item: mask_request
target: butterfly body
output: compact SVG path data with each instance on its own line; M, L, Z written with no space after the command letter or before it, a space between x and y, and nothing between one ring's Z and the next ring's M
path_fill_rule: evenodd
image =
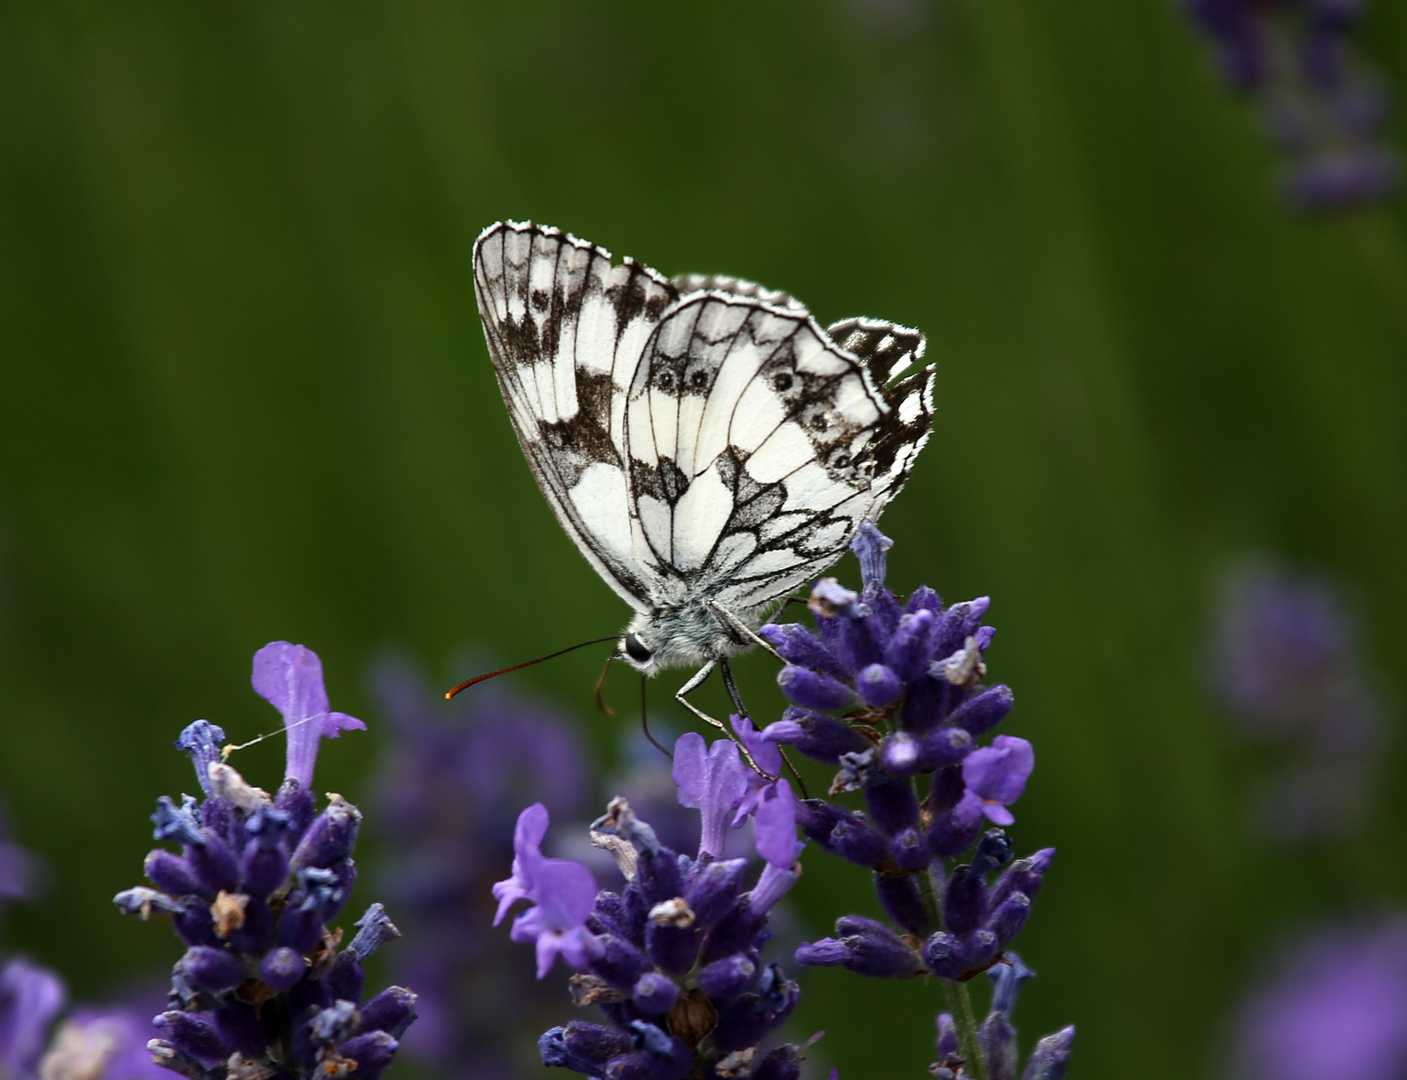
M675 665L700 668L682 695L721 662L757 642L752 631L788 592L812 580L840 556L864 520L874 520L902 486L931 426L933 368L920 365L924 342L920 333L877 320L849 319L823 330L793 298L734 277L685 275L671 279L628 258L617 262L602 248L541 225L504 222L487 228L474 247L476 295L498 381L526 459L561 524L599 574L637 612L616 649L618 656L649 676Z

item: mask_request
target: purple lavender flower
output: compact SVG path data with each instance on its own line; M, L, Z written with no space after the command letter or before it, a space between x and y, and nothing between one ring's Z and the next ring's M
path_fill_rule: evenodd
M403 1039L400 1053L439 1076L479 1080L509 1080L536 1065L532 1042L560 1009L561 990L538 980L519 961L520 948L489 928L496 911L489 889L513 856L514 815L524 804L541 802L556 821L580 820L587 806L589 755L567 722L543 709L526 703L489 684L447 702L408 661L386 658L374 665L369 682L387 723L388 745L378 767L372 821L379 844L373 878L405 934L388 968L397 982L417 989L419 1018Z
M512 876L494 885L493 894L500 904L493 924L498 925L512 905L523 898L535 905L515 918L510 937L517 942L535 941L538 960L537 978L544 978L559 954L573 967L580 968L600 956L602 945L585 927L598 888L589 868L572 860L543 857L540 846L550 824L547 808L539 802L525 809L520 815L514 838L515 855Z
M1235 1075L1252 1080L1314 1080L1331 1075L1336 1080L1390 1080L1407 1074L1407 919L1397 917L1373 925L1324 929L1295 944L1286 954L1278 972L1253 993L1242 1010L1236 1029Z
M1397 188L1401 170L1397 155L1379 141L1386 117L1386 89L1381 79L1354 58L1348 40L1364 6L1356 0L1304 0L1294 3L1271 3L1264 0L1185 0L1185 8L1216 50L1224 78L1236 90L1258 98L1271 139L1288 155L1282 183L1285 198L1296 208L1308 212L1341 210L1382 200Z
M953 812L961 819L976 823L982 815L999 826L1011 826L1015 819L1006 806L1019 798L1034 767L1034 752L1029 741L1018 737L1001 735L995 738L991 746L973 751L963 762L962 773L966 790Z
M309 788L320 738L361 723L329 710L316 655L281 641L261 649L255 660L253 686L283 712L289 736L288 774L275 797L253 786L219 758L222 730L204 720L188 726L176 744L191 755L205 800L161 798L153 818L156 839L180 843L180 854L161 847L148 854L145 870L154 887L129 888L114 899L121 911L148 918L154 913L169 915L187 950L173 969L170 1008L154 1020L162 1035L148 1044L158 1063L192 1080L221 1080L227 1072L245 1076L335 1076L374 1080L393 1059L401 1035L415 1017L415 994L394 986L363 1002L363 960L398 932L378 903L367 909L348 948L338 949L342 933L329 927L348 900L356 874L352 854L361 820L359 810L335 794L320 813Z
M254 656L252 682L257 693L275 707L283 717L288 742L286 779L294 779L306 791L310 786L313 769L322 737L337 738L343 730L366 730L361 720L339 712L330 711L319 657L304 646L278 641L262 647Z
M1275 745L1281 752L1280 770L1253 793L1252 815L1263 830L1282 842L1340 839L1358 827L1367 815L1384 729L1380 707L1359 662L1354 621L1342 597L1330 584L1300 577L1276 565L1254 560L1235 567L1227 576L1220 601L1211 670L1214 688L1227 715L1247 738Z
M543 1062L592 1076L672 1080L748 1075L796 1080L800 1049L789 1045L763 1053L757 1045L794 1010L800 989L773 964L761 960L770 910L798 878L795 803L786 781L767 781L742 765L736 746L721 740L709 748L693 733L679 738L674 755L680 802L700 810L703 834L696 858L668 849L620 797L592 826L593 842L611 851L625 879L624 889L586 894L594 885L586 867L541 856L548 816L541 806L528 807L519 818L513 874L494 889L501 904L526 899L536 905L515 919L514 940L537 940L540 977L558 954L580 969L570 982L578 1005L599 1004L609 1024L576 1021L547 1031L538 1042ZM747 860L719 858L724 823L750 798L756 847L767 863L753 889L744 890ZM544 940L551 957L543 963ZM545 873L556 864L559 877Z

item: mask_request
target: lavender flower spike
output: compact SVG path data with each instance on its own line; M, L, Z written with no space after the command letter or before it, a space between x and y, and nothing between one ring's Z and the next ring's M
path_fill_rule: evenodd
M52 972L18 958L9 962L0 973L0 1077L22 1077L30 1074L45 1046L48 1026L63 1006L65 999L64 983Z
M324 684L321 663L317 655L306 647L276 640L256 652L253 663L252 684L257 693L276 707L283 716L288 736L288 752L285 779L295 779L304 790L310 789L314 765L322 737L335 738L344 730L365 730L365 724L357 718L337 712L331 712Z
M1009 826L1016 820L1006 806L1019 798L1034 767L1034 753L1030 742L1019 737L1002 735L995 738L992 745L974 751L963 761L962 770L966 791L954 810L957 816L969 822L976 822L983 814L996 825Z

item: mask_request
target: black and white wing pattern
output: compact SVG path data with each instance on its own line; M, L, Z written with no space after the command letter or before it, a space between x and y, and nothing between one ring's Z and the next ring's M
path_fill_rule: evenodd
M644 541L643 558L657 573L672 573L733 612L753 612L816 576L842 554L864 519L874 520L902 486L931 426L931 367L905 373L922 354L922 335L873 320L847 320L824 332L794 300L761 300L749 285L745 290L685 293L662 317L637 370L626 405L625 454L630 463L631 512Z
M738 279L689 275L670 279L627 258L614 265L607 251L551 228L505 222L485 230L475 248L475 286L491 355L519 441L545 495L583 553L618 593L643 614L711 600L746 618L817 575L843 552L864 519L874 520L902 486L931 428L933 371L920 364L925 339L916 331L869 319L848 319L825 330L793 298Z
M648 340L679 292L667 278L627 258L614 266L609 252L552 228L502 222L486 230L476 242L474 256L475 290L489 349L508 411L522 448L542 490L570 537L610 586L637 611L647 611L656 581L640 561L626 508L631 504L624 448L625 401Z

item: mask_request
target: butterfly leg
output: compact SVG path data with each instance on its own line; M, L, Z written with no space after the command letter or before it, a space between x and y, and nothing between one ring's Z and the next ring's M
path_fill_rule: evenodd
M735 679L728 664L726 660L718 662L725 685L732 700L739 713L742 717L750 719L750 715L743 703ZM782 759L788 770L796 781L803 798L810 798L804 781L796 767L787 755L785 749L779 745L778 750Z
M641 679L641 719L643 732L646 738L652 745L663 753L668 759L673 760L673 754L655 739L648 728L647 715L647 693L648 677L642 674Z
M710 599L708 606L724 625L747 641L758 646L784 664L788 662L764 639L733 613ZM741 711L741 705L735 697L734 701Z
M718 665L717 661L709 661L676 692L675 697L678 702L698 718L717 728L738 745L740 752L749 766L764 776L769 776L764 770L760 769L747 748L729 726L707 714L687 700L686 695L698 688Z

